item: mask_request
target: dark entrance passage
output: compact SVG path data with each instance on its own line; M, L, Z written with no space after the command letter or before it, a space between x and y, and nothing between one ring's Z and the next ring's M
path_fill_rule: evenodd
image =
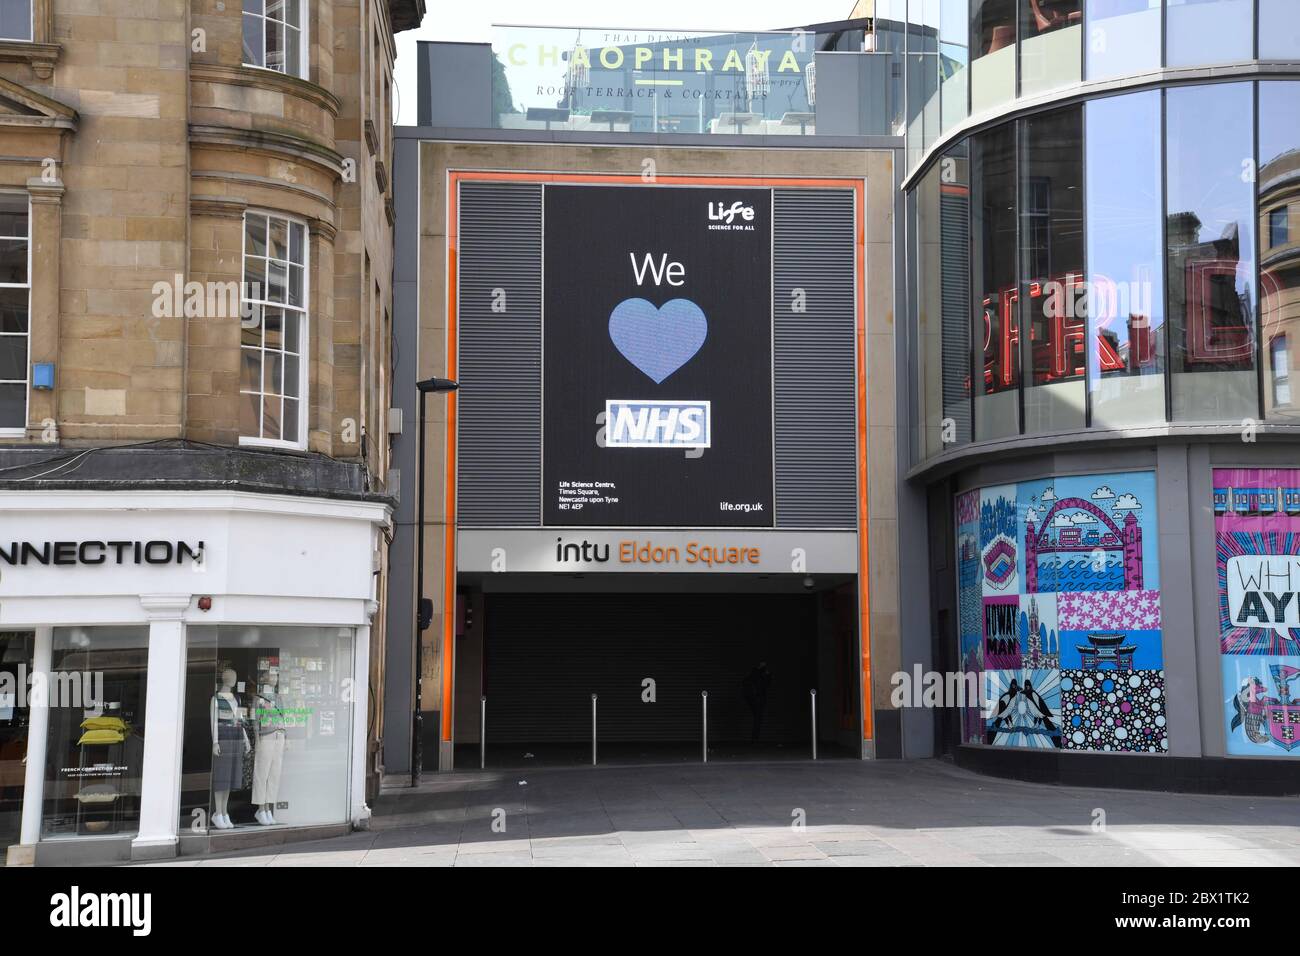
M837 743L856 732L856 697L849 674L856 654L850 614L836 614L843 594L807 590L795 593L487 593L467 597L481 609L481 657L474 663L474 635L469 632L457 676L457 767L478 766L477 712L463 697L480 697L470 669L476 662L487 703L488 767L590 762L591 694L597 694L597 733L600 762L701 760L702 692L707 691L710 759L809 757L811 750L811 689L818 689L819 756L834 756Z

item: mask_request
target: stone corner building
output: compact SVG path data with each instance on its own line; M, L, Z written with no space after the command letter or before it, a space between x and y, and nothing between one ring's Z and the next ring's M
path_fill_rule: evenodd
M382 691L383 593L397 482L389 464L390 418L393 205L391 175L394 34L419 25L424 0L0 0L0 506L5 516L0 541L0 679L21 691L0 722L0 831L12 862L135 858L201 851L216 842L283 827L342 829L365 823L383 722L368 709ZM51 675L48 702L26 694L32 673Z

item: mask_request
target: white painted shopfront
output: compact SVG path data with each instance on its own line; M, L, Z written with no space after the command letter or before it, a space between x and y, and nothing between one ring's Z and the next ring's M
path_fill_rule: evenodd
M364 782L370 628L376 609L374 571L390 513L378 502L215 491L3 491L0 505L0 629L10 641L8 688L0 687L0 713L25 716L26 744L20 827L9 861L30 862L52 841L116 841L119 858L165 857L177 853L181 835L364 822L368 818Z

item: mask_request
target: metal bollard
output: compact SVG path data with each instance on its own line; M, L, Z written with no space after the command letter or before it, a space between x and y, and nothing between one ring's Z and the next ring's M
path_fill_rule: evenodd
M593 693L591 697L592 740L591 741L591 763L594 767L597 763L597 695Z
M485 769L486 753L486 697L481 695L480 708L480 769Z
M707 763L708 757L708 710L707 705L708 695L708 691L702 691L703 728L702 757L704 763Z
M814 688L810 690L811 708L812 748L812 759L817 761L817 709L816 702L817 692Z

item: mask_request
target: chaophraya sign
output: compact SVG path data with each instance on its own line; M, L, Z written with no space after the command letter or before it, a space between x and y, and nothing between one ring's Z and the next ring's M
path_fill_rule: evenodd
M717 33L586 28L494 26L492 47L495 60L492 92L494 124L500 128L592 129L612 132L705 133L812 133L814 125L816 35L805 31Z
M727 186L547 185L544 192L543 399L543 522L549 526L658 527L770 527L773 523L772 384L772 201L770 189Z

